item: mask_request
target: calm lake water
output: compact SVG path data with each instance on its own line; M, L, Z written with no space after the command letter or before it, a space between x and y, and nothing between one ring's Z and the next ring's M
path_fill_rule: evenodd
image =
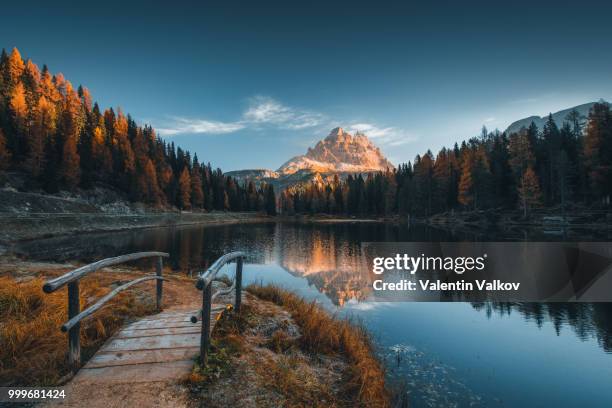
M458 234L422 227L402 227L379 224L302 225L279 223L187 227L61 237L20 244L15 251L40 259L80 259L86 261L142 250L159 250L171 253L169 262L177 274L203 270L222 254L234 250L241 250L250 254L243 273L247 282L275 283L295 291L306 298L315 300L339 316L357 319L367 327L374 337L391 379L406 386L413 407L612 407L612 304L504 304L375 302L371 300L371 280L360 266L361 241L423 241L544 239L521 231L486 234ZM231 276L233 265L226 269Z

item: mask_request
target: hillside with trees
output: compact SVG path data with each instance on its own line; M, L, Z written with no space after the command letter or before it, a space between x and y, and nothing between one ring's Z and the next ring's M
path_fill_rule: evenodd
M253 183L239 184L232 178L225 176L221 170L201 163L197 156L161 139L150 126L138 126L131 116L112 108L103 110L95 103L88 89L82 86L76 88L60 73L53 75L45 65L41 69L29 59L24 61L16 47L9 55L3 49L0 59L0 180L9 173L26 174L25 190L53 193L63 190L72 191L89 189L101 185L120 192L132 202L141 202L153 207L162 208L243 211L263 211L274 212L274 194L270 186L256 187Z
M560 129L550 115L541 130L534 124L515 133L488 132L484 127L481 135L449 148L443 148L435 156L430 150L412 161L385 172L352 175L343 181L336 177L329 183L313 183L288 189L280 194L280 207L282 214L311 213L347 214L353 216L383 216L408 214L425 217L453 210L475 210L500 209L519 210L525 217L533 208L553 208L564 210L566 206L578 204L601 209L609 209L612 190L612 116L608 103L594 103L585 124L577 111L570 111Z

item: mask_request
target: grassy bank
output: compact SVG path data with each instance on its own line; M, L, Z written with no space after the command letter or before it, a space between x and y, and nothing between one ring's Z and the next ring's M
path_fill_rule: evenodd
M41 289L46 278L30 276L26 278L0 275L0 385L55 385L70 372L66 360L67 344L66 334L60 331L60 325L67 321L67 288L46 295ZM154 309L154 297L145 292L150 289L144 287L122 293L107 306L82 323L81 336L82 357L84 361L90 357L108 337L121 327L126 319L151 313ZM84 279L81 283L81 309L86 307L109 291L109 287L117 283L118 276L106 275ZM58 275L60 271L54 270L50 275Z
M303 349L312 353L339 354L345 357L349 364L349 376L347 384L347 395L353 396L355 402L363 406L385 406L388 401L389 395L385 387L384 369L375 356L370 336L363 327L352 324L346 320L341 320L332 316L316 304L307 302L299 296L275 286L261 286L253 285L248 288L249 292L261 299L270 301L288 310L301 330L300 344Z
M317 305L306 301L291 293L274 286L252 286L247 289L248 300L239 314L227 314L218 322L213 333L212 346L208 365L204 368L197 366L186 382L190 386L195 401L202 407L221 407L225 406L246 407L389 407L390 396L386 388L384 369L375 356L369 336L362 328L331 316Z

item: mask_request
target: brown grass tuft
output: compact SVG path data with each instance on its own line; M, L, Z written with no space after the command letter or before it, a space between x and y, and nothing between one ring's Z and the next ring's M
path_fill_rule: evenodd
M385 386L385 374L381 363L376 359L372 343L368 333L364 328L332 316L314 303L310 303L292 293L272 285L264 286L253 285L246 288L250 293L264 300L268 300L288 310L302 331L300 342L302 349L315 353L340 354L345 356L350 364L349 383L347 387L347 395L355 397L353 406L374 407L389 407L389 393Z
M67 345L67 335L60 331L60 327L67 319L67 288L47 295L41 290L45 280L39 277L25 282L19 282L10 277L0 277L0 357L0 385L54 385L69 372L66 359ZM86 361L108 337L118 330L127 318L151 313L154 309L152 302L140 301L132 290L122 293L90 318L82 322L81 331L82 360ZM80 281L81 299L82 310L109 291L110 279L101 280L93 278Z
M272 389L287 399L287 406L296 407L329 407L348 406L338 400L327 384L321 384L313 373L306 369L308 362L300 359L300 357L293 355L280 355L278 359L263 360L259 366L255 367L262 379L263 385Z
M295 340L289 336L287 332L283 330L276 330L272 335L269 341L266 346L276 353L283 353L287 351L297 344L296 343Z

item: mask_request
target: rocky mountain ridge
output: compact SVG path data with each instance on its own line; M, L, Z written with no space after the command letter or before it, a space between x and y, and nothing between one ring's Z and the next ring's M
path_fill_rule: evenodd
M358 133L353 135L339 127L333 129L327 137L317 143L314 147L308 148L306 154L293 157L282 165L278 170L274 171L266 169L254 169L229 172L225 174L231 176L239 181L253 181L257 183L264 182L271 183L282 190L291 185L307 182L318 181L331 177L336 174L340 177L345 177L349 174L383 171L394 168L382 153L379 148L372 143L365 134Z

